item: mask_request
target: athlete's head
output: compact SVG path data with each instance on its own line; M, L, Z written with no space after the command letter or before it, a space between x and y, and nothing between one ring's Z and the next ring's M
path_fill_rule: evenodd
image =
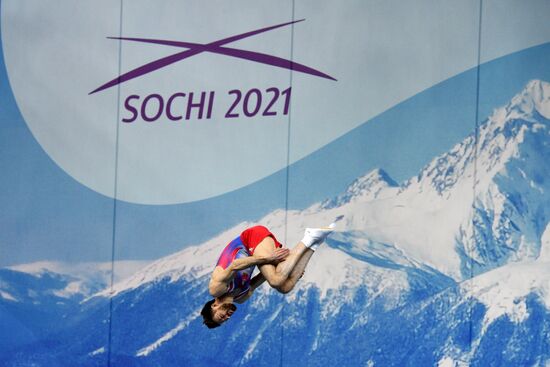
M220 300L213 299L205 304L201 312L203 319L203 323L209 328L215 328L219 326L230 318L237 308L233 303Z

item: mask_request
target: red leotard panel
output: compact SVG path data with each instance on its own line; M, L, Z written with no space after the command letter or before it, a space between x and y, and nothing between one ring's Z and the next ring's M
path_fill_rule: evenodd
M241 233L240 237L242 241L245 245L250 255L253 255L256 247L268 236L272 237L275 242L277 248L283 247L282 245L270 231L264 226L255 226L245 230Z

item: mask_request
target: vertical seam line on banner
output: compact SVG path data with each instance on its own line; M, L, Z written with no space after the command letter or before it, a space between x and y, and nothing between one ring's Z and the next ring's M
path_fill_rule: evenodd
M481 57L482 29L483 0L480 0L479 5L478 32L477 66L476 71L476 95L475 118L474 143L474 161L473 184L472 191L473 189L472 208L473 213L472 220L472 225L473 243L475 244L477 236L476 237L475 216L477 186L477 174L479 135L479 115L480 91ZM468 313L469 323L469 330L470 352L472 347L473 326L472 323L472 302L469 301ZM470 281L474 276L473 246L469 253L470 261Z
M292 102L292 89L290 91L290 103L288 116L287 135L287 150L286 165L285 200L285 232L284 237L285 243L287 242L288 232L287 224L288 224L289 191L290 160L290 153L291 131ZM290 61L293 62L293 54L294 28L295 24L291 24L290 51ZM289 81L290 83L290 88L292 88L293 79L293 64L291 64ZM292 2L292 21L296 20L295 19L294 0Z
M289 186L290 164L290 153L292 109L292 95L293 73L293 64L291 64L289 76L290 92L290 102L288 118L287 133L287 148L286 171L285 194L285 227L284 240L288 247L288 220L289 198ZM283 367L284 357L284 316L285 302L284 295L282 295L282 306L280 314L281 316L280 328L281 326L280 344L281 348L280 353L280 366ZM294 22L291 26L290 49L290 59L293 63L294 33ZM292 0L292 21L295 21L295 0Z
M108 335L108 357L107 362L109 367L111 366L112 323L113 301L113 297L112 297L114 282L115 260L116 226L118 183L118 170L119 148L119 129L120 107L120 83L118 83L117 88L116 118L115 141L115 151L114 174L114 187L112 233L111 264L111 273L109 299L109 312ZM119 79L121 74L122 40L119 40L118 51L118 71ZM119 37L122 37L123 5L123 0L120 1L119 24Z

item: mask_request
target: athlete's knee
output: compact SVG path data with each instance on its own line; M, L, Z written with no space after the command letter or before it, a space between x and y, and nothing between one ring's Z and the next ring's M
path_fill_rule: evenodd
M285 282L280 286L276 288L276 289L279 293L286 294L290 292L294 288L294 284L292 284L289 282Z
M279 290L279 288L283 287L284 284L286 279L281 276L277 274L267 278L267 280L269 284L271 287L276 289Z
M283 286L275 288L279 293L284 294L288 294L292 289L293 288L289 288L285 286Z

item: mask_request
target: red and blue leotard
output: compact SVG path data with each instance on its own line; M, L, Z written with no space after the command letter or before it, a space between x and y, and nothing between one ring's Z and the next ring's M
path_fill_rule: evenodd
M266 227L262 226L255 226L243 231L240 236L236 238L227 245L222 252L217 262L216 266L220 266L225 269L236 259L251 256L254 254L255 249L258 245L264 239L269 236L273 238L277 248L282 247L282 245ZM234 299L236 300L246 295L250 288L250 281L255 265L242 270L235 271L233 278L229 285L227 293L235 293Z

